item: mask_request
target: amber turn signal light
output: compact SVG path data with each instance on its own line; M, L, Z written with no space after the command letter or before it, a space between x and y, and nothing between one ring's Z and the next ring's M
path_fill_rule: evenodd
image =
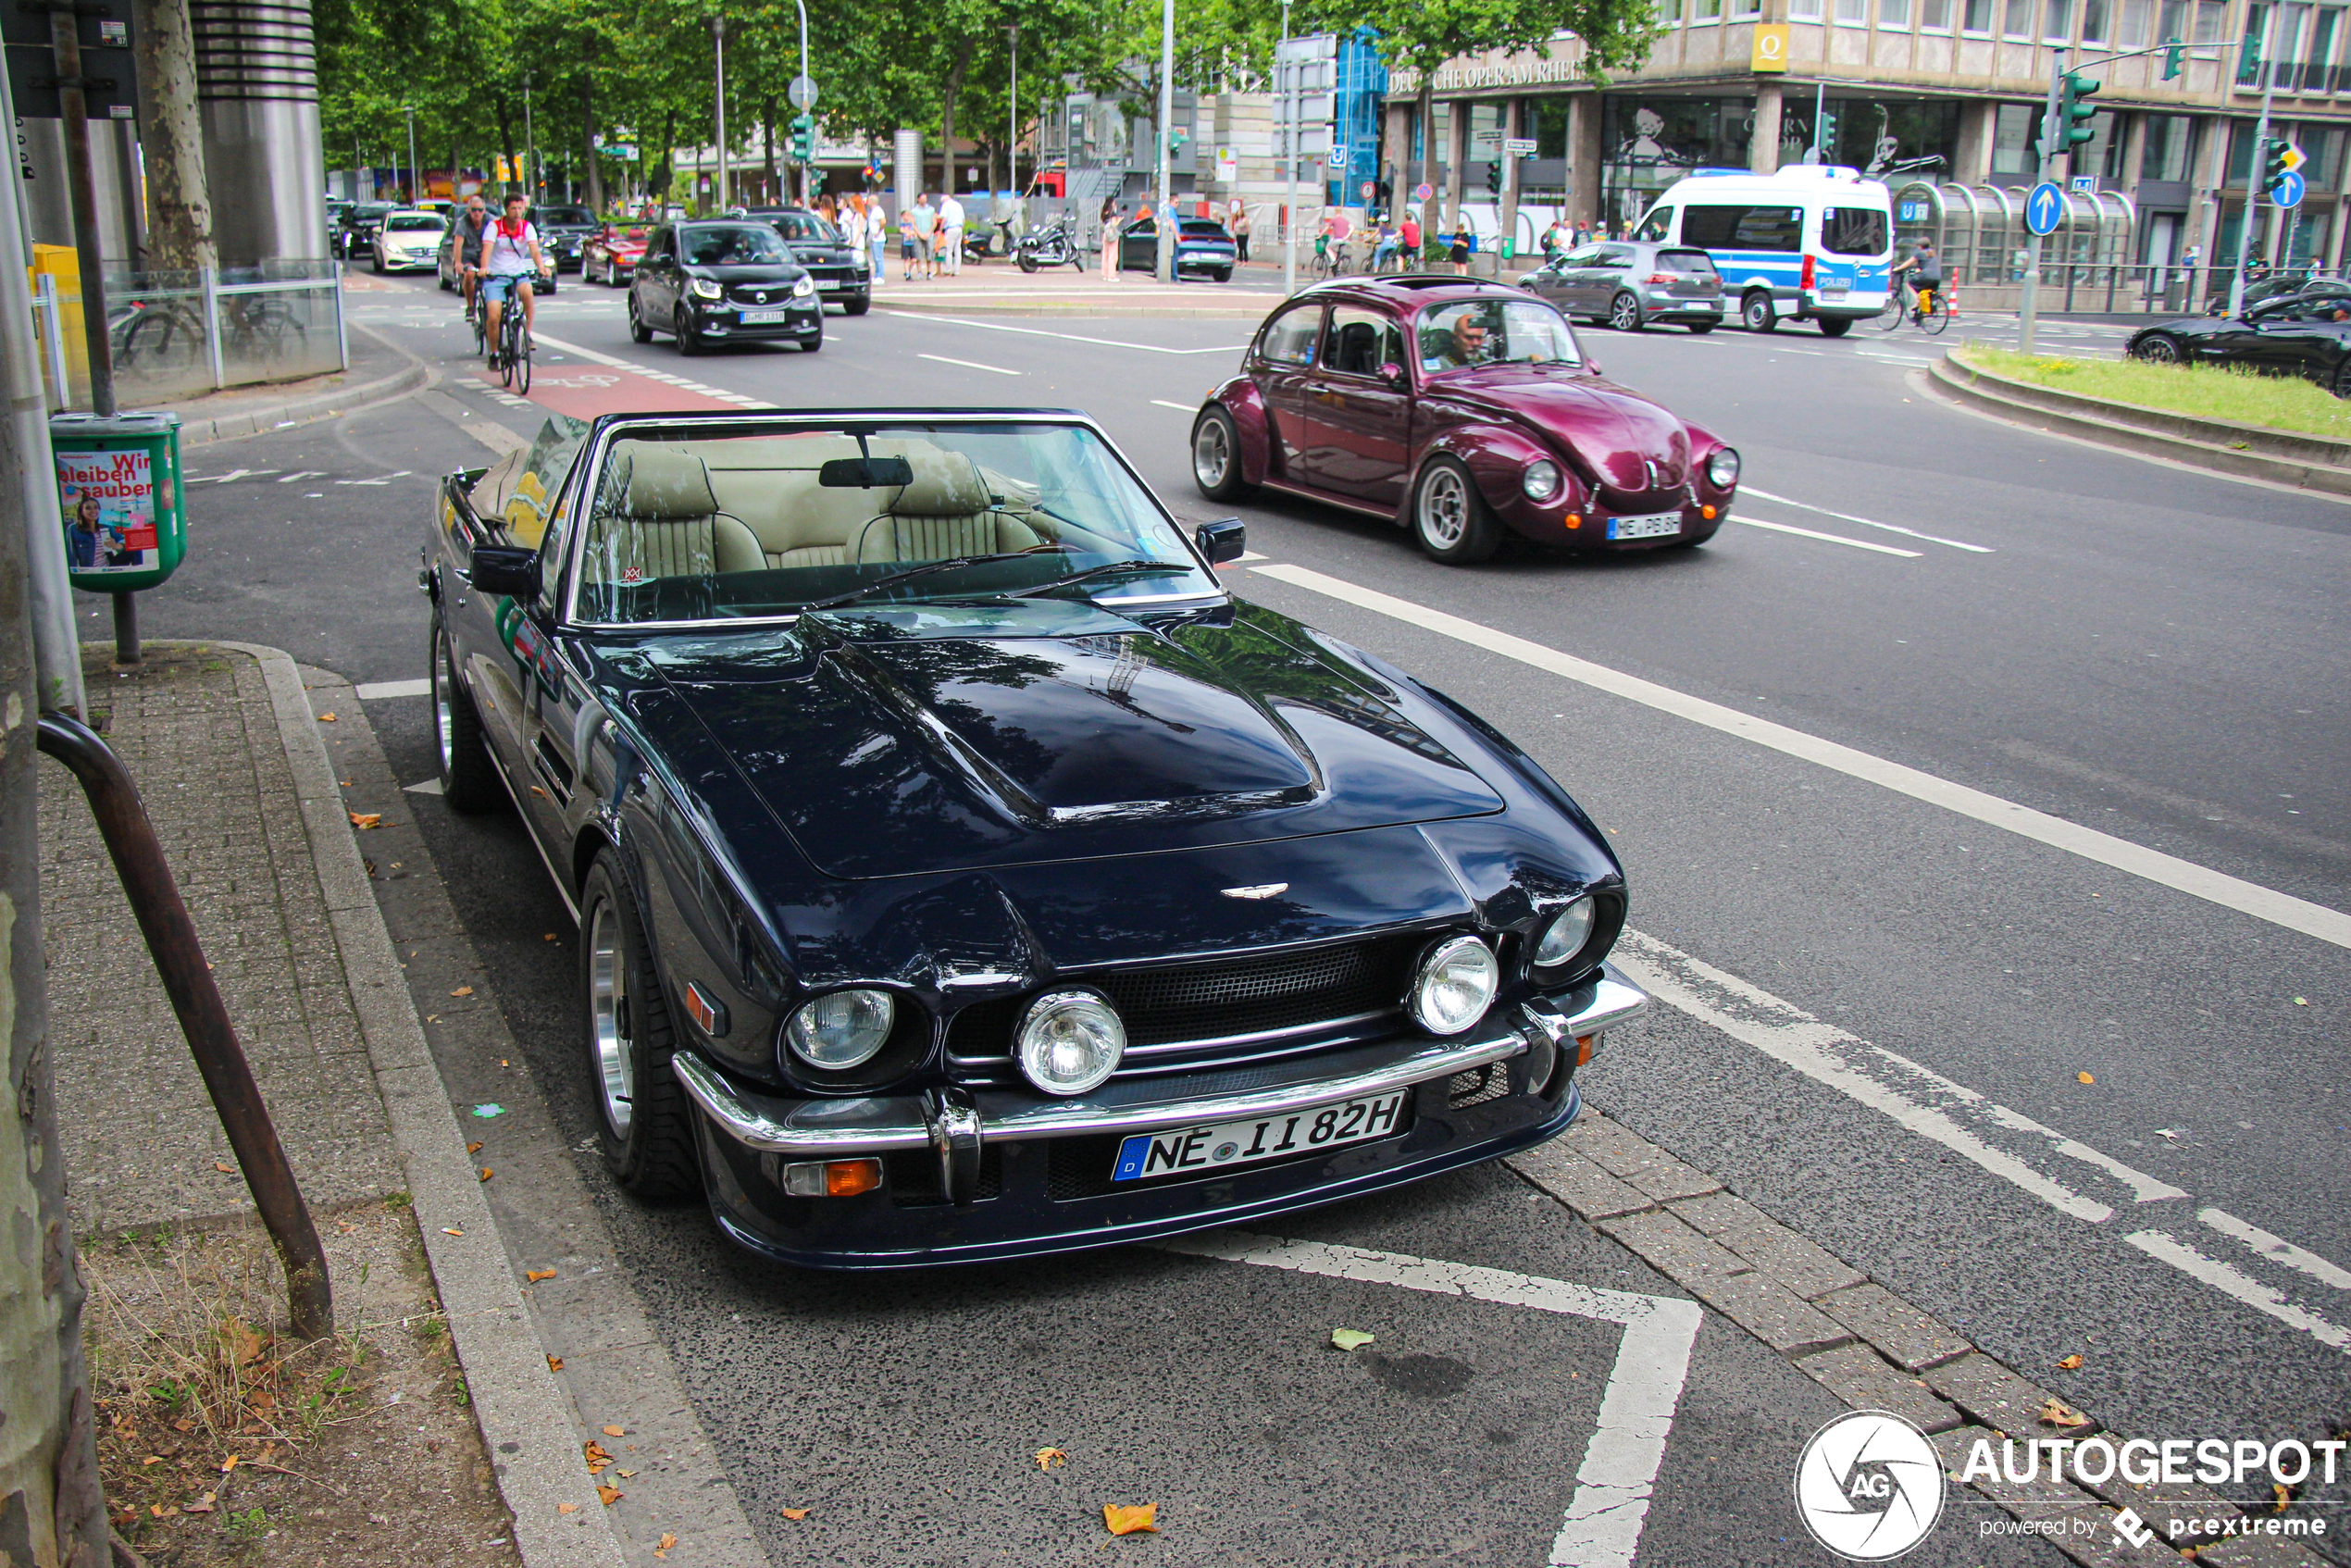
M1576 1063L1579 1067L1590 1064L1600 1038L1597 1033L1576 1037L1577 1051Z
M1700 508L1702 519L1710 521L1713 520L1717 515L1717 508L1710 504Z
M1582 519L1579 513L1570 513L1565 517L1564 524L1567 529L1572 530L1579 529Z
M793 1196L851 1197L876 1190L881 1186L881 1167L879 1160L870 1158L822 1163L797 1163L784 1167L783 1185L787 1193Z

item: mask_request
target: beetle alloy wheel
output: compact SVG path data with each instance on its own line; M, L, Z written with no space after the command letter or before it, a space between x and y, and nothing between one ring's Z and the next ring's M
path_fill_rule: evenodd
M1224 485L1229 475L1232 459L1231 445L1224 421L1213 417L1202 419L1194 436L1193 454L1196 479L1202 490L1214 492Z
M626 955L617 912L609 899L598 901L591 914L589 935L591 1040L598 1071L598 1087L606 1123L616 1137L627 1138L632 1120L634 1094L632 1043L629 1037Z
M449 653L445 634L436 629L430 675L435 730L441 766L440 777L445 780L451 770L454 755L451 696L448 680Z
M1437 548L1450 550L1461 543L1468 529L1470 499L1461 473L1449 466L1435 468L1422 486L1418 506L1418 524L1424 539Z

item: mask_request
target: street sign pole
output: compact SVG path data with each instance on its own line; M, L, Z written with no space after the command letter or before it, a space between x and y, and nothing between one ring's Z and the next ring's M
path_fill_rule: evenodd
M1286 180L1286 195L1283 225L1285 237L1284 288L1285 297L1296 293L1297 229L1297 143L1299 117L1298 64L1293 58L1286 66L1277 64L1277 71L1287 69L1285 101L1287 117L1281 131ZM1288 0L1283 0L1283 49L1276 51L1278 62L1290 42Z
M2020 350L2029 355L2034 347L2043 240L2037 231L2029 236L2027 265L2023 275L2020 314ZM2034 181L2036 186L2046 181L2050 145L2061 132L2058 121L2059 86L2064 74L2067 47L2059 46L2056 50L2035 160Z
M2261 46L2262 65L2265 85L2248 168L2245 206L2241 220L2228 309L2230 318L2241 316L2249 245L2258 208L2262 171L2262 153L2268 139L2276 74L2270 42L2274 35L2275 6L2265 19Z

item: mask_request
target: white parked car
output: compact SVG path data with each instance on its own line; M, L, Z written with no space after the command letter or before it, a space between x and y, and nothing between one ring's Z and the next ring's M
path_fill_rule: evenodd
M398 210L386 214L373 239L373 264L376 273L434 268L436 250L447 226L445 218L432 212L421 210Z

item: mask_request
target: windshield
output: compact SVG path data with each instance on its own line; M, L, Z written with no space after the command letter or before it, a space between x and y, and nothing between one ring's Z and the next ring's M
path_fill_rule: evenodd
M649 233L647 226L615 226L608 228L606 237L612 241L643 243Z
M571 226L592 226L596 220L593 214L585 206L566 206L558 205L541 209L534 215L534 221L543 225L550 224Z
M1822 244L1824 251L1833 255L1874 257L1888 253L1889 220L1885 210L1876 208L1826 207L1822 213Z
M1423 371L1436 373L1473 367L1504 364L1561 364L1578 367L1583 360L1572 330L1555 308L1536 301L1486 298L1438 305L1424 311L1416 326Z
M794 242L840 243L839 233L822 218L812 214L792 213L776 216L771 221L784 239Z
M1101 566L1138 566L1049 591L1107 601L1217 593L1218 585L1139 483L1091 429L1065 423L920 422L623 431L608 447L596 478L577 575L575 613L583 622L644 624L792 615L814 603L872 589L871 604L981 598L1031 589ZM822 482L826 465L862 458L877 482L866 487L836 467L834 485ZM884 579L926 564L979 558L878 587Z
M680 230L678 241L684 262L689 265L717 266L776 264L792 260L775 229L760 225L745 224Z
M350 216L360 218L379 218L393 209L391 204L364 204L357 206Z
M442 219L428 215L394 215L385 221L385 229L390 232L420 231L439 232L445 226Z

